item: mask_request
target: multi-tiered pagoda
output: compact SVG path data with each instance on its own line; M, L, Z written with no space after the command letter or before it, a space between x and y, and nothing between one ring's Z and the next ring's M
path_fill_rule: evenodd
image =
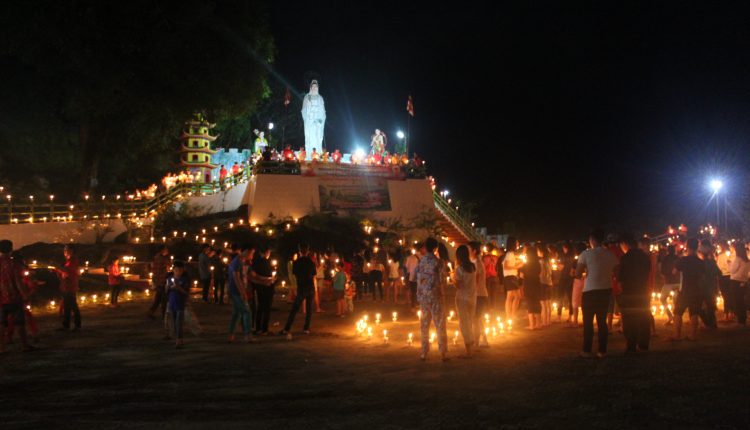
M218 151L210 149L210 142L213 142L219 136L213 136L209 135L209 130L215 126L204 119L203 114L195 114L194 119L185 123L185 128L180 137L182 142L180 150L181 156L180 164L181 168L186 168L195 177L200 181L211 182L211 171L218 166L212 163L212 156Z

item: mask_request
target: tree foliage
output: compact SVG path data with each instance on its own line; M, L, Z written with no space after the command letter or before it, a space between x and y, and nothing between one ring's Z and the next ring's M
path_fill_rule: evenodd
M199 110L213 122L224 123L252 115L267 92L265 65L273 60L274 49L264 2L235 0L184 0L179 2L74 0L65 2L26 0L7 4L0 19L0 96L3 101L0 111L0 181L38 186L53 180L58 194L78 192L94 187L101 192L128 189L156 181L176 159L177 138L184 122Z

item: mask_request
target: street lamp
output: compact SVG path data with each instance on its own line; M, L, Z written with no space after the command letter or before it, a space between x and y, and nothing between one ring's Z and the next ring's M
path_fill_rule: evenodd
M713 195L716 199L716 224L718 229L720 223L720 219L719 192L723 187L723 181L715 178L710 180L709 186L713 192ZM725 221L724 229L728 228Z
M268 126L268 130L273 130L274 126L274 123L273 122L269 122Z
M396 134L399 139L404 139L405 135L403 131L399 130Z

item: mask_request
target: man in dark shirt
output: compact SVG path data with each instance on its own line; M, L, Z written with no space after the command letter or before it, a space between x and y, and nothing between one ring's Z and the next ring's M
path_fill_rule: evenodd
M619 301L622 318L623 331L626 338L628 353L636 352L636 346L642 351L648 351L650 336L649 297L648 281L651 265L649 256L643 251L637 247L637 243L631 235L622 235L619 246L624 254L621 258L616 280L620 283L622 291Z
M679 273L675 271L675 265L679 258L676 254L674 244L667 247L667 254L660 260L660 272L665 280L661 290L661 303L665 308L668 318L667 326L674 322L674 317L671 311L667 305L667 300L672 293L677 294L679 291L680 281L680 277Z
M270 312L274 294L274 283L260 283L252 282L255 291L257 295L257 307L255 327L255 334L267 335L270 316ZM252 263L252 271L259 276L269 278L273 277L273 269L269 260L270 250L266 248L261 248L259 253L257 253Z
M677 298L675 309L675 334L669 339L674 340L682 340L682 316L685 310L689 310L691 328L687 339L692 341L696 340L699 322L698 318L700 313L703 296L703 286L705 282L706 272L706 264L698 257L697 252L699 243L697 239L693 238L687 240L687 255L679 259L675 265L675 271L682 272L682 286Z
M313 312L314 294L314 281L316 274L316 267L309 255L309 246L306 244L299 244L300 255L293 265L293 273L297 281L297 294L284 329L280 334L284 335L288 335L297 313L304 300L306 309L304 331L305 334L310 334L310 329L311 317Z

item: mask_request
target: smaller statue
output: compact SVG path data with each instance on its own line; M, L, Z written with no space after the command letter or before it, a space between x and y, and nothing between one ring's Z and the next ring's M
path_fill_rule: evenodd
M262 154L265 150L268 145L268 142L264 135L264 132L256 129L252 132L257 136L254 143L254 152Z
M387 142L387 139L384 133L378 129L376 129L374 134L372 135L371 140L371 149L372 147L371 153L378 156L378 158L382 156L385 150Z

